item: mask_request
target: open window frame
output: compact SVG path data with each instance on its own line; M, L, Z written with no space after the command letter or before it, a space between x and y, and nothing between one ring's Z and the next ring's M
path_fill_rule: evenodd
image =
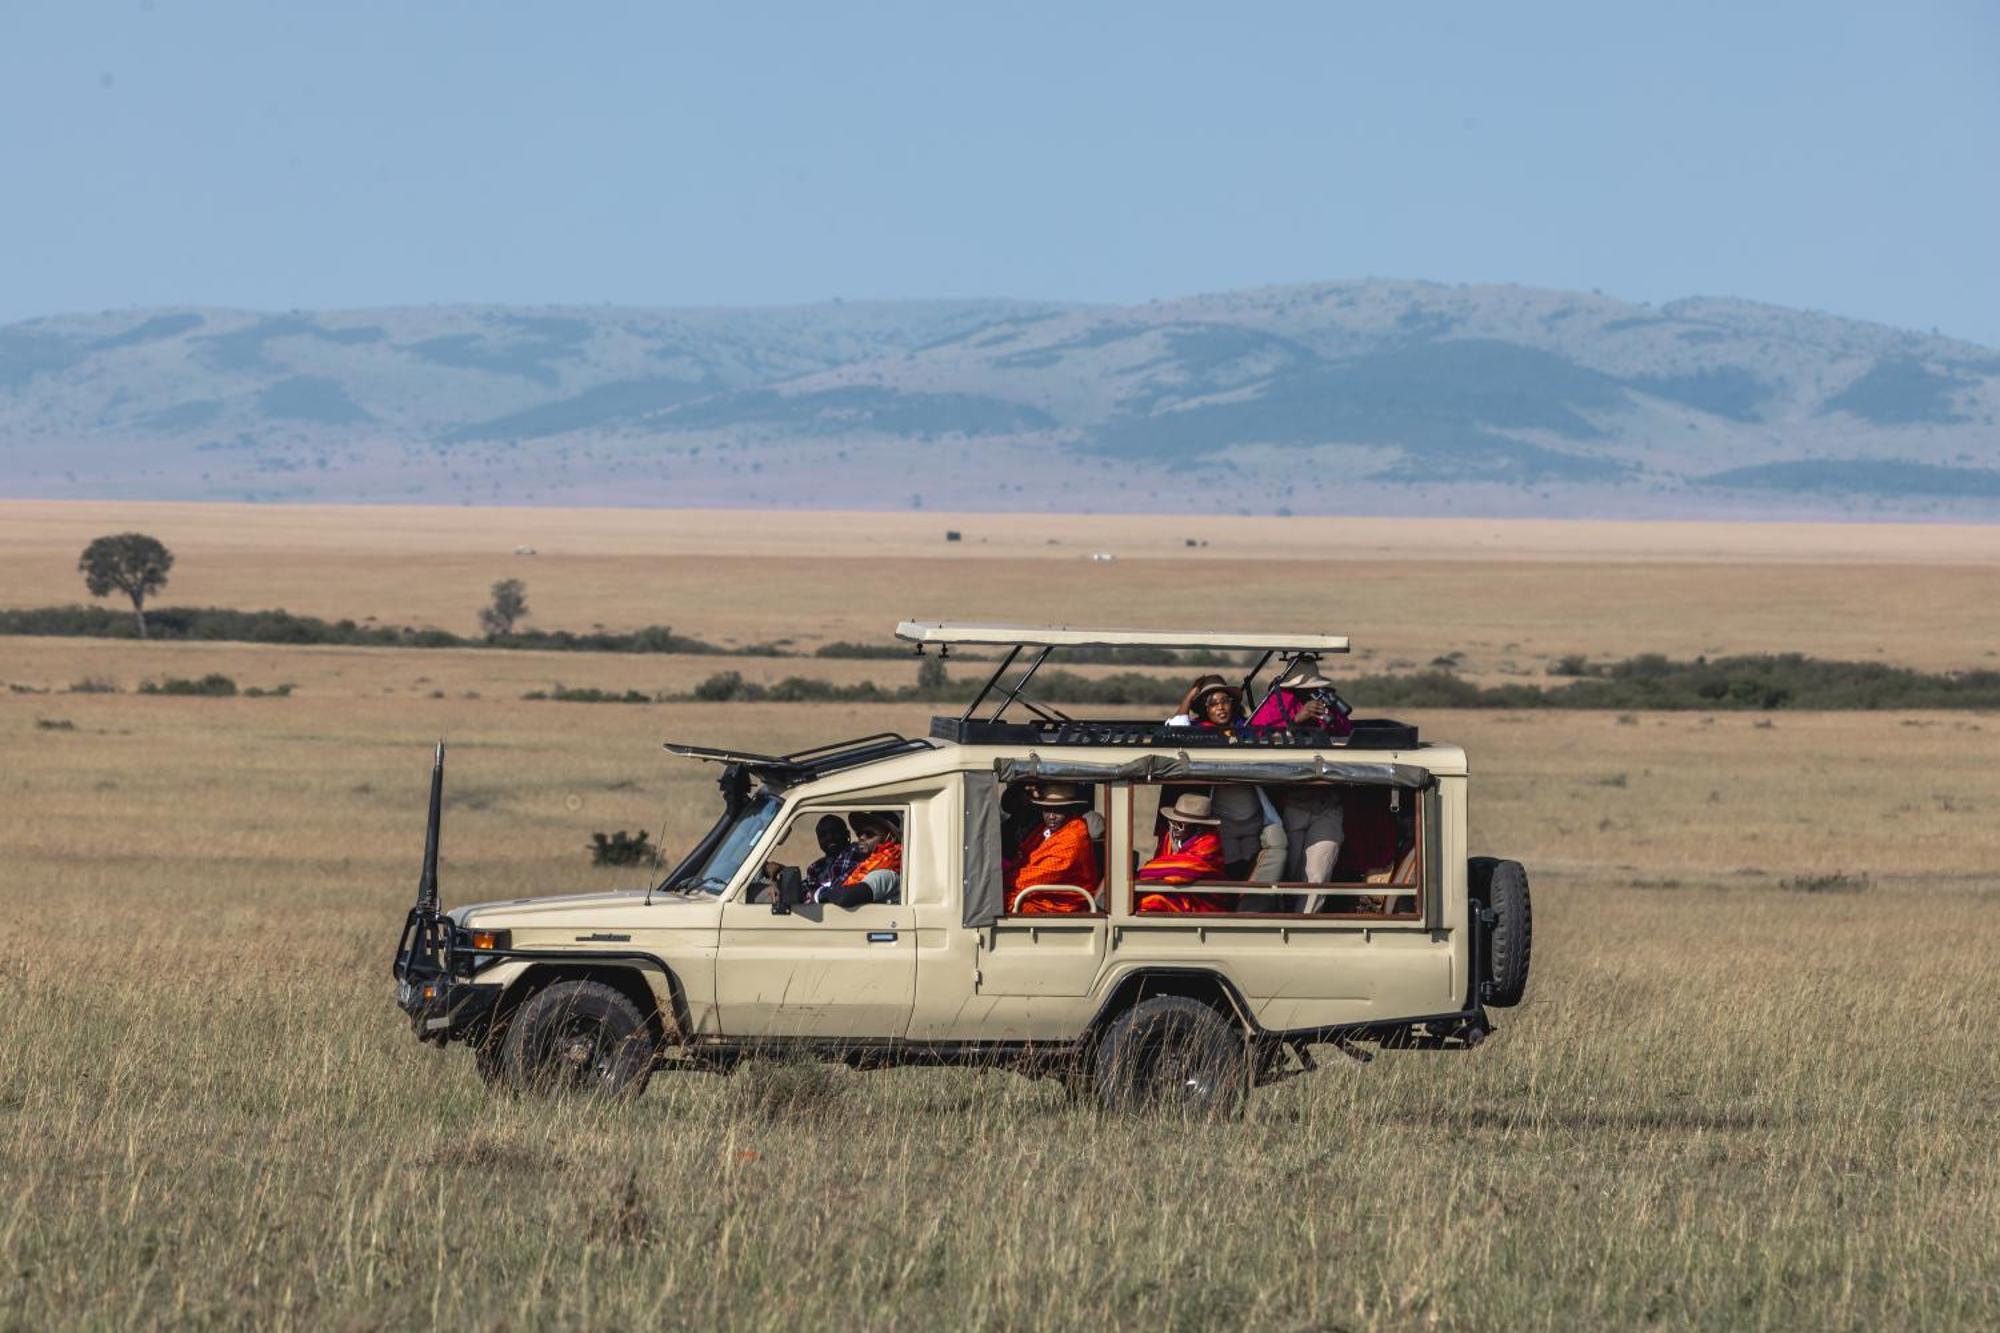
M910 900L909 872L914 860L912 834L913 801L907 798L832 797L802 803L779 814L746 864L734 890L727 901L764 904L774 883L762 873L765 865L775 859L796 830L809 829L827 815L837 815L847 822L852 834L852 816L859 813L892 814L899 820L902 854L898 885L899 904L870 903L848 910L899 905ZM803 870L811 861L801 861L798 868ZM815 857L819 854L816 841L812 844Z
M1003 823L1002 842L1005 853L1001 865L1001 910L997 919L1004 921L1046 922L1052 919L1082 920L1110 916L1112 894L1113 824L1111 785L1103 783L1087 784L1091 795L1085 815L1094 814L1101 820L1101 833L1093 839L1098 871L1096 883L1061 886L1078 888L1091 900L1090 910L1079 912L1025 912L1007 909L1010 897L1019 903L1012 890L1010 866L1017 860L1023 842L1036 826L1028 823L1022 837L1009 841ZM1032 791L1040 784L1034 779L1024 778L1000 784L1001 802L1004 811L1008 791ZM1056 884L1037 888L1055 889Z
M1344 808L1349 792L1388 802L1392 820L1401 813L1396 806L1406 799L1410 823L1409 846L1404 849L1399 831L1387 879L1336 879L1324 883L1298 880L1206 879L1177 884L1141 883L1137 872L1159 844L1155 826L1160 794L1170 787L1236 785L1262 787L1282 812L1279 790L1293 783L1231 783L1221 778L1215 782L1139 781L1123 784L1129 794L1125 802L1124 869L1117 892L1124 915L1143 920L1175 919L1344 923L1372 926L1428 927L1437 910L1438 791L1435 785L1408 791L1398 787L1337 781L1302 784L1342 792ZM1210 912L1141 912L1137 905L1142 894L1161 891L1236 900L1233 909ZM1257 899L1286 898L1298 903L1296 910L1275 910ZM1396 910L1407 899L1407 910Z

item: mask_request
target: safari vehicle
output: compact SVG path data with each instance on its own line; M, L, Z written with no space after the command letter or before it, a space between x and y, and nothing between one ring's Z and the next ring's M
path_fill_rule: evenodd
M1531 920L1527 878L1518 863L1467 856L1467 757L1397 721L1353 719L1347 727L1206 728L1142 720L1074 718L1028 694L1051 654L1079 645L1224 650L1256 659L1239 688L1245 704L1270 697L1260 678L1275 662L1281 680L1318 680L1318 662L1348 650L1345 637L1103 630L905 623L896 632L917 650L1006 649L985 685L959 715L934 718L928 737L883 733L775 756L667 742L669 752L718 765L721 817L680 863L649 888L438 909L436 869L444 749L434 763L423 875L394 963L400 1003L423 1042L467 1044L489 1084L634 1095L658 1069L728 1070L746 1056L778 1050L865 1066L982 1064L1062 1079L1071 1092L1122 1109L1166 1102L1226 1114L1255 1086L1315 1068L1314 1045L1369 1059L1364 1043L1445 1051L1479 1046L1491 1029L1487 1010L1520 1002L1528 976ZM1144 877L1162 816L1235 795L1274 811L1337 799L1346 827L1336 862L1314 882L1248 878L1216 876L1171 886L1184 911L1160 911ZM846 907L808 900L798 869L824 830L899 827L900 867L883 899ZM1022 811L1066 792L1098 868L1093 881L1010 891Z

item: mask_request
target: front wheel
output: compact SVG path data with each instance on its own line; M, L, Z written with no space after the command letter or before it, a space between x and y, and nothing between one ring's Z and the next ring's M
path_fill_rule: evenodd
M632 1001L612 987L593 981L558 981L526 1000L512 1016L499 1049L498 1071L504 1084L518 1091L547 1094L572 1093L605 1097L635 1097L643 1090L653 1064L655 1041L643 1015Z
M1240 1110L1248 1079L1245 1045L1239 1030L1212 1007L1184 996L1158 996L1139 1002L1109 1023L1098 1046L1094 1072L1097 1096L1106 1109L1121 1112L1161 1110L1208 1118L1225 1118Z

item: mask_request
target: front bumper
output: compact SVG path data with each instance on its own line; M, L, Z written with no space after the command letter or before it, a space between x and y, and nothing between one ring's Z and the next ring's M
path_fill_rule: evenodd
M443 914L419 906L410 913L404 928L392 970L398 1006L410 1019L417 1038L442 1044L454 1039L463 1039L482 1029L505 989L497 983L477 983L469 978L471 959L453 956L453 923Z
M441 975L433 978L406 978L397 982L397 1004L410 1017L415 1035L420 1039L442 1043L464 1036L483 1025L500 999L504 989L501 985L466 982Z

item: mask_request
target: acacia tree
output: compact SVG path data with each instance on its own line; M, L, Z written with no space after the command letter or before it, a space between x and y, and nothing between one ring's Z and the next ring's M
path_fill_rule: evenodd
M149 637L143 608L146 598L165 587L174 559L172 553L154 537L139 532L100 536L86 547L78 562L78 570L84 576L88 590L93 597L106 597L115 592L122 592L131 599L140 639Z
M495 582L491 589L491 604L479 612L479 623L489 639L511 634L518 620L528 614L524 582L514 577Z

